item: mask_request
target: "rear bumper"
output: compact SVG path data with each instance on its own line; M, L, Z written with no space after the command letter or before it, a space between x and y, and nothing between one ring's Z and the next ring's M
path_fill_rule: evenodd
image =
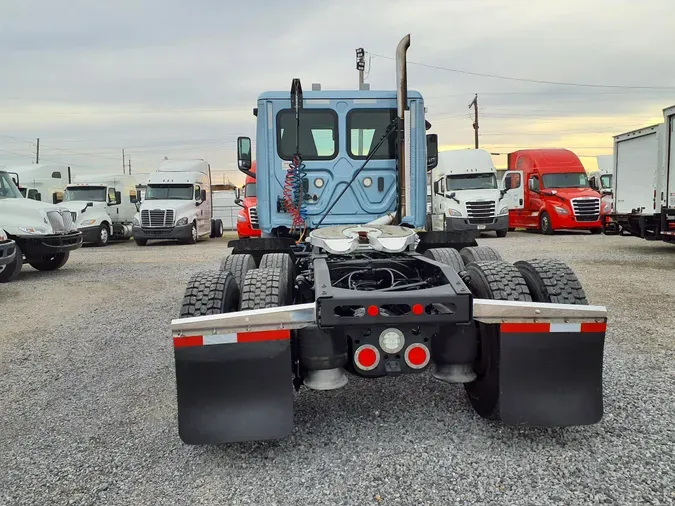
M13 238L27 257L43 256L75 250L81 247L83 243L83 237L80 230L66 234L22 236L14 236Z
M16 253L15 241L11 240L6 241L0 242L0 266L6 265L13 261Z
M191 236L191 230L192 224L164 228L160 227L154 228L137 226L133 226L133 235L135 239L156 240L166 239L183 240L188 240Z
M465 231L474 230L483 231L508 230L508 214L506 215L495 217L490 223L471 223L471 220L467 218L461 218L445 217L445 231Z

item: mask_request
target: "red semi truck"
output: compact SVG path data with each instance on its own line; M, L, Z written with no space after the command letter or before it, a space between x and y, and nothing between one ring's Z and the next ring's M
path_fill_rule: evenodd
M247 174L244 187L243 199L239 188L236 189L236 198L235 203L241 206L242 210L238 213L237 220L237 232L240 239L259 237L261 236L261 231L258 224L257 207L256 178L255 180L256 161L252 161L252 167Z
M545 234L552 234L557 230L587 230L595 234L603 231L600 218L601 206L601 195L590 187L587 174L579 158L571 151L564 149L525 149L508 154L508 169L503 178L502 187L504 193L503 202L509 206L509 226L511 230L518 228L539 230Z

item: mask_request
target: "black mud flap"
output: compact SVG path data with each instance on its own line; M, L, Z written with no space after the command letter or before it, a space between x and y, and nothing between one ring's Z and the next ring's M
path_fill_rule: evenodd
M434 248L453 248L459 250L466 247L474 247L479 245L476 240L480 234L478 231L455 231L449 232L433 231L417 232L420 241L416 249L420 253L424 253L426 250Z
M186 444L213 444L285 438L293 430L293 398L290 341L286 340L175 347L179 435Z
M562 331L522 332L523 325L517 324L502 324L499 348L499 417L505 424L535 426L566 426L587 425L599 422L603 415L603 391L602 384L604 343L606 323L582 325L583 331ZM561 324L559 328L571 327L576 324ZM549 324L538 324L547 328Z

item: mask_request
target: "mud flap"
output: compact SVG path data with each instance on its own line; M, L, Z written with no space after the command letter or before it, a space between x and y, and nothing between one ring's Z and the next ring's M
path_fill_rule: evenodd
M175 348L179 435L186 444L212 444L274 439L280 439L290 434L293 428L293 399L290 340L282 340L205 345L178 344Z
M549 330L549 324L502 324L499 348L499 416L504 423L515 425L542 426L567 426L595 424L603 417L603 393L602 382L605 323L584 324L551 324ZM575 326L582 331L564 331Z

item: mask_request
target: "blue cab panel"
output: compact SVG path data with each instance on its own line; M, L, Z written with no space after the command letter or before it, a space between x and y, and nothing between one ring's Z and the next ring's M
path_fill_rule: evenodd
M349 182L396 115L396 92L371 90L335 91L304 91L300 122L299 146L303 161L302 174L306 180L304 205L306 228L314 228L326 211ZM256 143L256 165L259 225L263 233L268 234L280 227L292 228L292 216L282 207L287 172L297 147L295 111L291 108L290 92L264 92L258 99ZM320 226L363 224L396 210L398 187L398 178L395 159L396 137L394 132L377 152L322 222ZM408 103L411 120L410 158L411 167L406 168L411 175L411 211L404 221L417 228L424 227L426 210L426 137L424 103L420 92L408 91Z

